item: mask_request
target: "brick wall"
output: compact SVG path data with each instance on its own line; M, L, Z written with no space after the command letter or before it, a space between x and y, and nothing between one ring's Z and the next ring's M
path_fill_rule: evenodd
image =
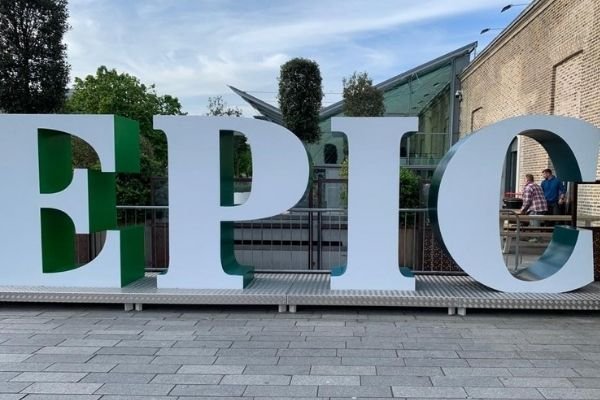
M525 16L524 15L469 66L461 76L463 94L460 119L461 135L465 135L477 129L509 117L528 114L552 114L578 117L600 127L600 0L536 0ZM541 180L541 170L552 164L543 148L532 139L524 138L520 142L518 187L523 182L525 173L531 173ZM600 215L600 188L588 186L580 190L578 207L581 213L592 213ZM600 178L600 164L597 172Z

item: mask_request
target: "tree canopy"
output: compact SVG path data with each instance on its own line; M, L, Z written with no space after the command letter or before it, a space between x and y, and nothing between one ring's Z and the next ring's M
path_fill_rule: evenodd
M323 96L322 85L322 80L318 64L314 61L301 58L294 58L281 66L279 82L279 104L285 126L300 138L304 143L316 143L320 139L319 116Z
M383 116L385 111L382 91L373 86L373 83L366 72L359 73L355 72L350 78L343 78L343 94L344 104L343 111L346 116L365 117L370 117Z
M0 0L0 111L11 113L49 113L61 111L64 104L69 76L70 67L66 60L66 45L62 42L64 34L69 28L67 21L68 13L66 0Z
M250 146L247 143L247 139L244 135L237 133L233 138L233 147L234 168L233 168L235 177L249 177L252 173L252 167ZM242 117L243 113L241 109L237 107L229 107L220 95L215 97L209 97L207 106L208 110L207 115L212 116L225 116Z
M94 75L89 75L83 79L76 77L72 95L65 106L70 113L103 114L117 114L138 121L140 125L141 141L141 176L123 174L119 179L119 203L124 204L150 204L150 178L156 176L165 176L167 165L167 148L166 137L161 132L153 130L152 123L153 115L177 115L182 114L181 105L177 98L169 95L158 95L153 84L148 86L142 83L134 76L101 66ZM76 164L88 167L96 163L95 155L91 149L80 141L76 141L74 151Z

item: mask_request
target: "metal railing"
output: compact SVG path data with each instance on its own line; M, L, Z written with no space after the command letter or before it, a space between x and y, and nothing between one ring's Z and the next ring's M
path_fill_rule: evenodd
M262 220L236 222L234 226L235 254L239 263L254 266L257 270L280 271L301 270L305 271L318 270L327 270L345 264L347 259L347 235L348 231L347 210L342 208L294 208L283 214ZM399 210L399 266L408 267L417 273L454 273L460 271L437 242L429 221L426 208ZM145 250L146 266L149 271L162 270L168 266L169 252L168 206L118 206L118 221L120 226L141 225L145 227ZM101 250L104 235L79 235L78 250L80 263L84 263L93 258Z

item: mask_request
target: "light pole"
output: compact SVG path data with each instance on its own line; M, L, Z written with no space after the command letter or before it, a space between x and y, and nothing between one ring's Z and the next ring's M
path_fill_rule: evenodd
M529 5L529 3L522 3L518 4L509 4L503 7L500 12L504 12L512 8L512 7L525 6Z
M485 28L481 30L480 34L484 34L490 31L494 31L501 30L504 28Z

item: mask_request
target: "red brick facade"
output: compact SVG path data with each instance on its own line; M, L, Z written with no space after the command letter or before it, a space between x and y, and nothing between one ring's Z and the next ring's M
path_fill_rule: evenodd
M552 114L578 117L600 127L600 0L536 0L493 42L483 51L463 73L461 77L463 94L460 119L461 135L465 135L487 125L509 117L527 114ZM519 148L519 187L526 173L532 173L537 179L541 179L541 170L551 165L546 153L538 143L528 138L521 138ZM600 213L600 189L587 187L580 190L578 207L581 213Z

